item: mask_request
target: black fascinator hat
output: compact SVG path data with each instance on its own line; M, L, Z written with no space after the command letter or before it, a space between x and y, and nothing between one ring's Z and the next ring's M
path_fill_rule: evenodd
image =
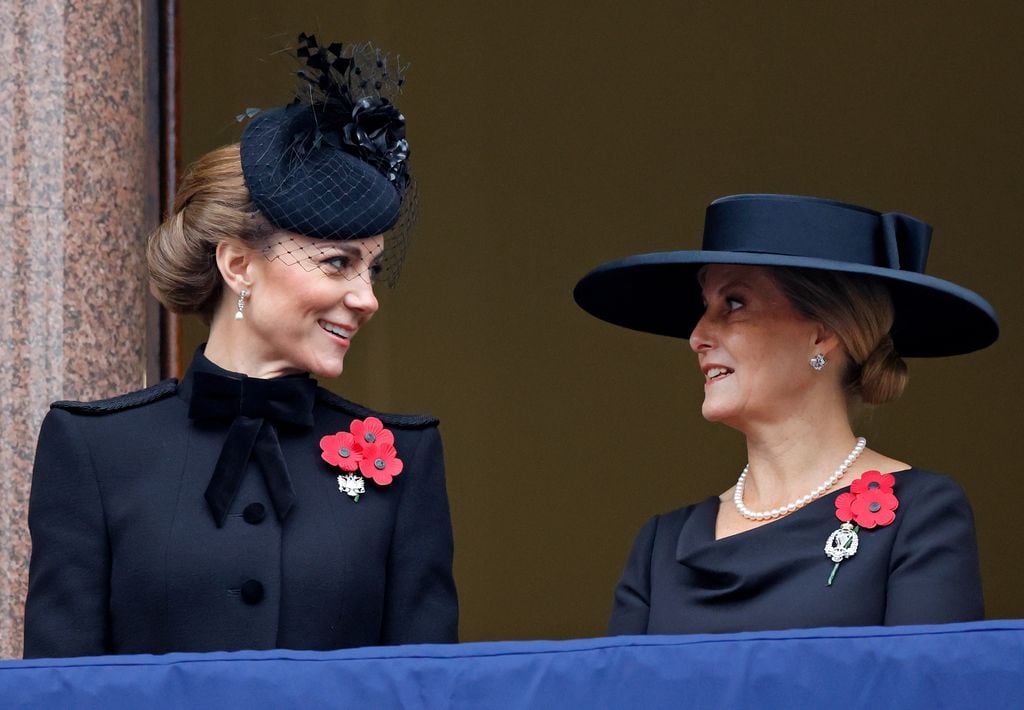
M398 62L370 45L319 45L314 35L299 34L296 54L303 65L296 73L300 83L295 100L283 107L246 114L254 116L241 137L240 150L243 176L254 203L274 227L327 241L369 237L388 232L384 275L391 283L396 279L415 216L416 191L408 166L409 148L405 135L405 118L389 98L401 93L405 72Z
M993 307L978 294L951 282L924 273L933 228L918 219L898 213L881 213L859 206L817 198L781 195L749 194L719 198L707 208L702 250L642 254L603 264L584 276L574 288L575 301L587 312L610 323L652 333L688 339L702 314L701 290L696 275L707 264L727 264L794 267L859 274L883 281L892 295L895 317L891 333L896 351L904 357L931 357L968 353L991 345L998 338L999 326Z

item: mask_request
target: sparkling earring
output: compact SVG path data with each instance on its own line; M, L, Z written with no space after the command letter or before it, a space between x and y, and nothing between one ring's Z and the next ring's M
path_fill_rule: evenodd
M821 371L825 368L827 361L825 357L822 353L818 353L810 359L809 363L812 368L816 371Z
M234 316L235 320L244 320L244 315L245 299L251 294L247 289L242 289L237 302L237 310Z

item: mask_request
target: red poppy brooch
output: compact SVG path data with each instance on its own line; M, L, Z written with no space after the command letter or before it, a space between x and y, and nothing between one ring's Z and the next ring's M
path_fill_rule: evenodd
M883 474L875 469L864 473L850 485L850 491L841 494L835 499L836 517L843 523L829 537L824 548L825 553L834 563L826 585L831 586L841 562L855 554L859 545L858 533L862 528L870 529L891 524L895 519L895 511L899 504L898 500L893 493L894 477L890 473Z
M379 485L389 485L395 477L402 472L404 464L398 457L393 433L384 427L380 420L372 416L362 420L353 420L349 430L325 436L320 440L321 458L326 462L341 469L343 473L337 476L339 489L343 493L348 495L358 502L360 495L365 494L365 479L369 478Z

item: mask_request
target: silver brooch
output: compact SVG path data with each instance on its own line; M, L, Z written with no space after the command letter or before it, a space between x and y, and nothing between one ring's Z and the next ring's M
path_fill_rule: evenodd
M844 522L839 528L832 532L827 541L824 548L824 552L833 562L838 563L854 555L857 551L859 543L858 535L852 524L848 522Z
M343 474L337 476L339 490L353 498L356 503L361 495L365 493L365 480L361 475Z

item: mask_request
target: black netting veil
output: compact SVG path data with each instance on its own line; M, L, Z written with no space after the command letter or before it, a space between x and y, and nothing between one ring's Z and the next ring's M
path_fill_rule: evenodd
M319 46L315 36L300 34L295 52L303 66L296 72L299 82L295 99L289 105L255 114L241 138L241 160L246 183L255 204L275 227L318 241L353 240L383 235L383 251L366 260L367 271L391 286L397 281L417 212L417 189L408 167L409 147L405 135L405 118L390 100L401 92L405 69L394 59L368 44ZM294 263L312 263L291 249L280 247L287 238L275 239L264 253Z

